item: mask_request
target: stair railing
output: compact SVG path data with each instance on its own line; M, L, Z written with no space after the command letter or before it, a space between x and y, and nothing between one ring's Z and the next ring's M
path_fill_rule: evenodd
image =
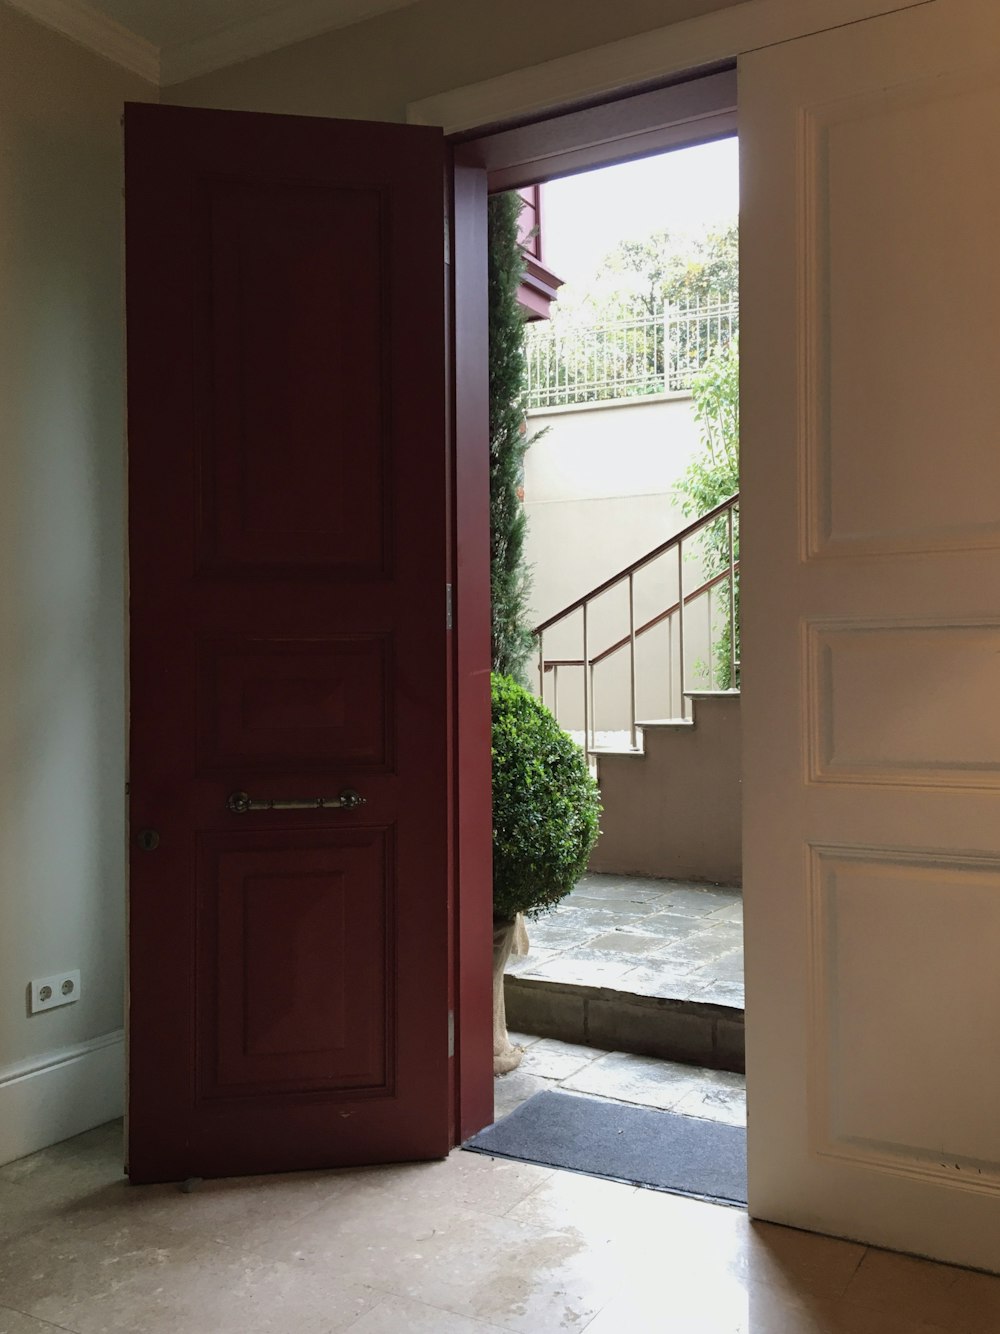
M629 731L632 749L638 748L636 645L645 634L665 623L668 631L667 678L668 708L676 699L680 718L687 717L687 670L685 656L685 630L690 606L705 597L708 610L709 658L709 689L713 686L713 590L725 582L729 679L731 687L737 684L739 671L737 593L739 565L738 517L740 496L737 492L616 574L607 579L537 626L539 693L545 701L547 676L552 675L551 708L558 720L560 716L559 669L582 669L582 705L584 748L588 754L595 749L594 677L596 668L627 649L628 658ZM665 608L637 625L636 620L636 574L674 552L676 557L676 593ZM595 650L593 643L592 617L594 601L619 588L627 595L628 632ZM583 651L579 657L545 656L545 636L579 613L581 622ZM700 541L702 564L698 585L692 590L684 590L685 552L699 554L695 544Z

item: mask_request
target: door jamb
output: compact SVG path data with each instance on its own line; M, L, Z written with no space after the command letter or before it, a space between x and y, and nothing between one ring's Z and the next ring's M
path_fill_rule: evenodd
M709 13L444 92L408 103L405 116L409 123L441 126L448 136L459 132L482 131L523 120L550 116L568 108L628 95L733 59L746 52L936 0L744 0Z

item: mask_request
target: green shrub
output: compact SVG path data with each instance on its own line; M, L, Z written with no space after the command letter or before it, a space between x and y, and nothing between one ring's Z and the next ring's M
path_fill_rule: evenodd
M510 677L492 675L492 730L494 917L512 919L519 911L532 918L551 908L570 891L585 870L599 832L600 796L582 752L542 703Z

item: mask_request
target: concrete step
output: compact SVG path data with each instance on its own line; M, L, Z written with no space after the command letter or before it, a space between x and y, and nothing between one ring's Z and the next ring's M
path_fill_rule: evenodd
M602 833L589 864L594 871L708 881L724 884L738 883L741 878L741 756L739 692L692 692L694 721L665 720L644 722L642 730L643 752L597 754L597 778L603 801Z
M505 1001L509 1029L613 1051L627 1052L742 1074L745 1068L744 1041L744 1010L733 1006L692 999L678 999L630 993L626 991L508 974L505 978Z

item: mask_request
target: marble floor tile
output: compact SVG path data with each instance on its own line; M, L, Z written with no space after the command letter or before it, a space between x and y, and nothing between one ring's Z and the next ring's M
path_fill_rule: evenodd
M22 1313L0 1307L0 1334L55 1334L59 1334L61 1327L35 1319Z
M870 1307L881 1313L889 1311L905 1316L960 1329L968 1334L993 1334L1000 1329L1000 1278L976 1273L956 1267L930 1263L916 1258L871 1248L867 1250L844 1295L847 1303Z
M206 1184L186 1197L168 1187L124 1188L118 1184L120 1128L114 1127L2 1169L0 1203L36 1192L52 1216L0 1247L0 1334L342 1334L654 1334L995 1334L1000 1328L1000 1279L748 1219L746 1212L588 1177L460 1152L441 1162ZM275 1229L239 1228L239 1215L265 1219L271 1208ZM326 1194L310 1194L314 1182L325 1182Z
M8 1246L0 1260L0 1295L15 1308L80 1334L213 1334L283 1334L292 1327L303 1334L323 1334L344 1329L369 1307L379 1295L363 1284L347 1285L330 1275L301 1277L295 1267L278 1259L266 1262L204 1237L190 1238L141 1222L110 1219L78 1231L54 1224Z
M513 1208L508 1217L550 1231L570 1229L580 1234L588 1245L604 1245L622 1236L629 1237L649 1226L648 1217L638 1209L636 1201L640 1189L604 1179L566 1171L554 1171L549 1178Z
M620 1278L614 1266L589 1251L580 1235L538 1228L516 1220L449 1206L428 1206L418 1199L408 1206L373 1209L371 1201L328 1210L310 1218L308 1227L261 1252L268 1262L288 1262L313 1281L323 1274L335 1274L341 1284L369 1286L523 1334L534 1334L541 1329L582 1330L615 1290Z
M386 1296L350 1327L351 1334L503 1334L501 1327L486 1323L470 1317L459 1315L406 1298Z
M434 1208L457 1208L503 1216L551 1177L554 1169L529 1163L468 1152L456 1151L443 1161L390 1165L365 1171L363 1197L377 1208L412 1209L415 1214ZM303 1228L310 1228L312 1216L308 1214L303 1221ZM343 1207L333 1200L333 1208ZM356 1199L363 1199L360 1190Z

